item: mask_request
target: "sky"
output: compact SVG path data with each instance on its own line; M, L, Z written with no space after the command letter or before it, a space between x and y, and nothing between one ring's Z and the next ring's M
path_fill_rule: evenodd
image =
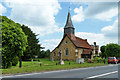
M68 11L70 11L71 17L75 31L75 35L83 39L88 39L86 40L90 43L88 44L93 44L93 42L96 42L99 47L110 43L118 43L118 2L111 1L111 2L87 2L76 2L73 0L64 2L56 0L12 0L2 0L0 3L0 15L6 16L17 23L23 24L29 27L34 33L39 34L37 37L37 39L38 37L40 42L39 43L43 46L41 47L45 47L45 50L49 49L52 51L60 42L63 37L64 29L64 27L66 23Z

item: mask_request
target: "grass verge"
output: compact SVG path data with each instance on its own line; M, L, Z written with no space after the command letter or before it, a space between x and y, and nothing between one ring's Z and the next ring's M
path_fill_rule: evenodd
M23 61L22 64L22 68L19 68L19 65L15 66L10 67L12 68L6 69L2 69L2 74L5 75L19 74L24 73L31 73L36 72L49 71L58 70L67 69L80 68L84 67L88 67L103 66L108 64L100 63L88 63L76 64L76 63L72 61L65 61L63 62L66 64L62 65L57 65L55 64L59 61L53 61L55 62L50 61L47 59L41 59L40 61L42 62L34 61L33 62L27 61ZM40 66L40 63L42 63L42 66ZM70 62L70 66L69 63L69 62Z

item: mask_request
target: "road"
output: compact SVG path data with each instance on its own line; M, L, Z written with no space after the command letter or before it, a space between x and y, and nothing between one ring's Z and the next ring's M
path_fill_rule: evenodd
M109 64L111 65L96 67L82 68L77 69L63 70L55 71L43 72L37 73L23 74L19 75L5 76L2 77L6 78L20 78L22 80L22 78L77 78L77 79L81 78L85 80L86 79L91 79L93 80L93 78L118 78L118 64Z

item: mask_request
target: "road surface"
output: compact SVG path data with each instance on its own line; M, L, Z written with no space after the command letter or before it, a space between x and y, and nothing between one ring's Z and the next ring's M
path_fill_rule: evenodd
M106 66L94 67L84 68L74 69L66 70L52 71L46 72L34 73L26 74L16 75L8 76L4 76L3 75L3 80L5 80L4 78L20 78L22 80L22 78L48 78L46 79L51 78L75 78L79 79L81 78L85 80L89 79L93 80L95 78L114 78L114 79L115 80L115 78L119 78L118 77L118 65L120 65L120 64L110 64Z

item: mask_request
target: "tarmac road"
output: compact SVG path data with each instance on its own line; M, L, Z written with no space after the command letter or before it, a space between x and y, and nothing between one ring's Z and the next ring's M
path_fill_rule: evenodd
M16 75L8 76L4 76L3 75L3 80L5 80L4 78L20 78L22 80L23 80L22 78L29 78L29 79L30 80L30 78L39 78L39 79L42 78L48 78L46 79L51 78L55 78L53 79L58 78L73 78L71 79L75 78L80 80L80 78L85 79L83 80L88 79L94 80L92 79L97 78L118 78L118 71L119 73L118 69L118 65L119 65L120 68L120 64L108 64L110 65L105 66L95 67L84 68L74 69L66 70L52 71L46 72L34 73L26 74Z

